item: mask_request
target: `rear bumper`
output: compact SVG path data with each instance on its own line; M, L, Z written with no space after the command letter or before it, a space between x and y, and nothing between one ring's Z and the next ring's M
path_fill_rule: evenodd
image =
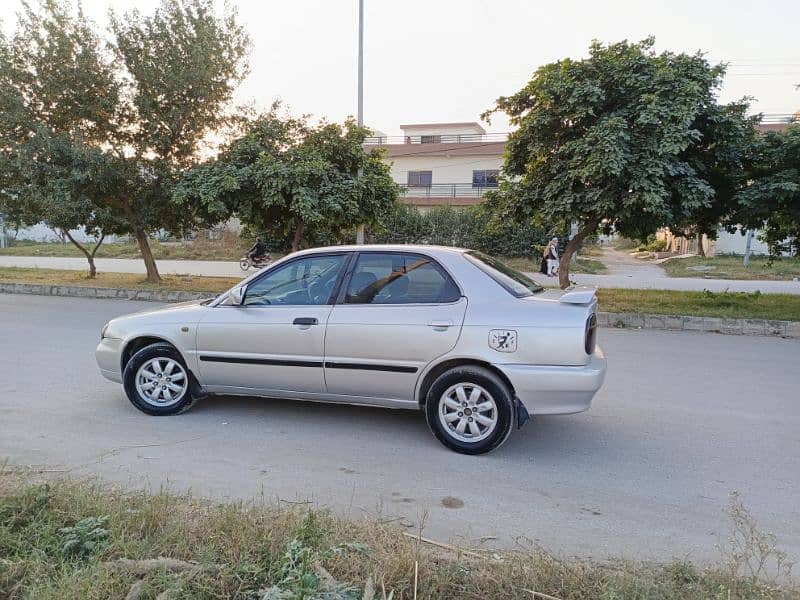
M569 414L585 411L590 407L592 399L604 382L606 370L606 360L601 349L597 348L589 363L583 366L500 365L496 365L508 378L513 386L517 396L521 400L532 415L559 414Z
M113 338L102 338L95 351L96 360L102 374L105 378L117 383L122 383L121 362L121 358L122 340Z

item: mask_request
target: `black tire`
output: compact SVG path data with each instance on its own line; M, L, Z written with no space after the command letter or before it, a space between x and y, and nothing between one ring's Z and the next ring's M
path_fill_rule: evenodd
M164 342L149 345L135 353L128 362L123 373L123 383L126 394L131 403L139 410L149 415L158 416L174 415L187 411L195 402L199 395L198 386L181 355L173 345ZM137 388L137 376L142 365L154 359L172 360L182 367L186 381L186 387L178 401L160 406L142 396Z
M239 264L241 270L246 271L250 268L251 264L250 260L246 258L242 258L244 259L240 259Z
M440 375L431 386L426 397L425 410L429 427L438 440L447 447L457 452L472 455L482 454L492 451L504 443L511 434L514 420L514 405L513 396L507 385L494 373L485 368L473 365L465 365L452 368ZM479 386L490 395L496 407L496 416L493 408L491 414L495 423L492 430L483 439L473 442L456 438L457 433L444 425L440 416L445 393L462 383L469 390L473 384Z

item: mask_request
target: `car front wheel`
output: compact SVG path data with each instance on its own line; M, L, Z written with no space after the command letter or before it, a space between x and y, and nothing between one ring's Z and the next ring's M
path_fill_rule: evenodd
M496 448L506 441L512 430L514 409L512 394L505 383L494 373L482 367L467 365L448 370L435 380L428 393L425 407L428 425L439 441L452 450L466 454L483 454Z
M191 376L179 352L170 344L158 343L147 346L135 353L124 369L123 378L125 392L132 404L141 411L150 415L171 415L183 412L191 407L197 395Z

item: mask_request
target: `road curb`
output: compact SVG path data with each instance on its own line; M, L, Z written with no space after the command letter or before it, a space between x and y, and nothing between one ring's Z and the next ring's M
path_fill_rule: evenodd
M737 335L769 336L800 339L800 322L792 321L757 319L731 319L711 317L674 315L598 312L598 325L602 327L680 331L709 332ZM217 295L211 292L201 292L129 289L0 282L0 293L92 298L101 299L117 299L162 302L178 302L210 298Z
M0 293L41 295L50 296L79 297L102 299L115 299L166 302L178 302L210 298L218 295L211 292L202 292L130 289L77 286L0 282Z

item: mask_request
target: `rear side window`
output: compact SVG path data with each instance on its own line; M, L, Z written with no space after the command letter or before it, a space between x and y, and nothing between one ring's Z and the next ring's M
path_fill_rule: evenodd
M358 258L346 291L344 302L348 304L402 304L454 302L460 298L460 291L446 272L430 258L422 255L398 253L361 253Z
M543 287L532 279L492 257L476 251L470 251L464 254L468 260L469 260L510 293L517 297L525 297L543 291Z

